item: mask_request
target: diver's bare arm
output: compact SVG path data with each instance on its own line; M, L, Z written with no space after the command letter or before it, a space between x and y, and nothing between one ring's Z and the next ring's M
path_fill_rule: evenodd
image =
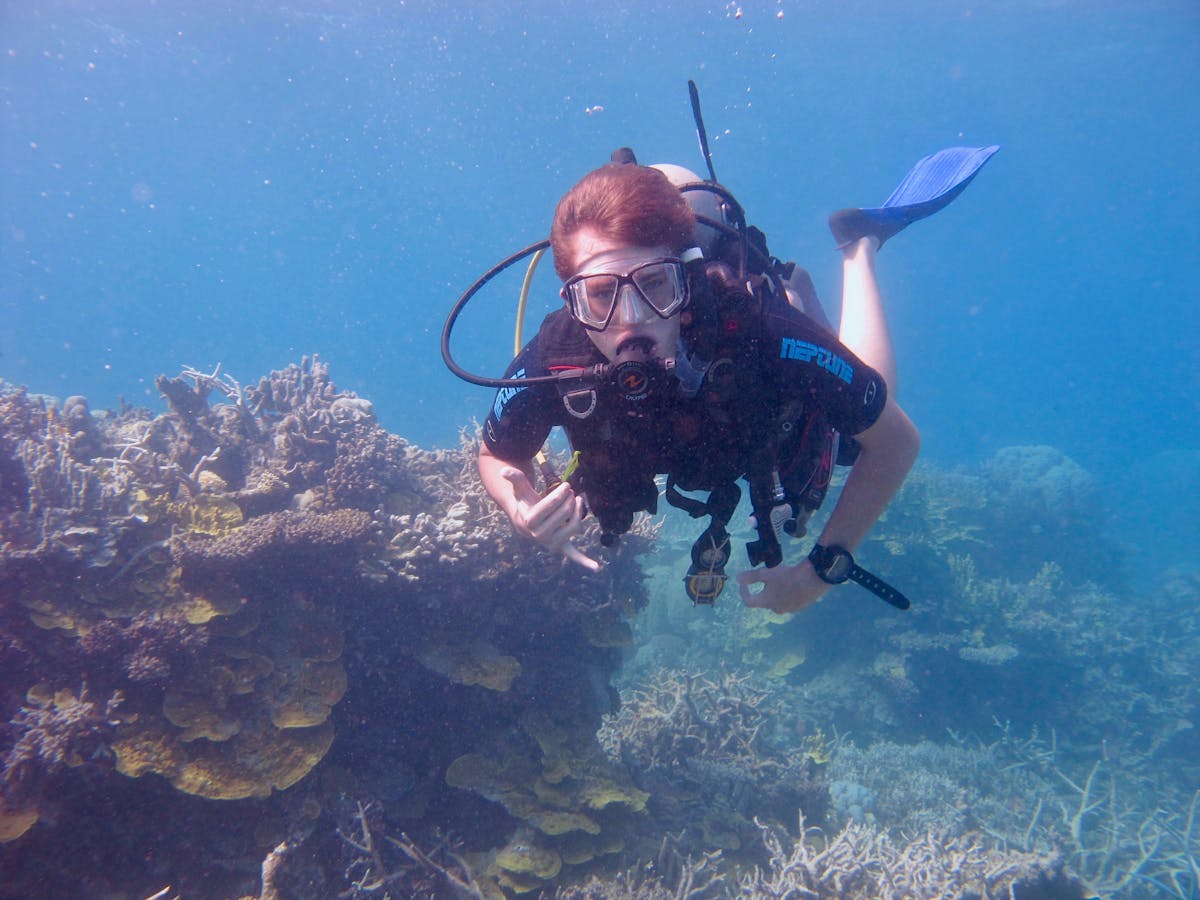
M889 397L883 411L875 424L857 436L861 450L819 540L820 544L827 546L836 544L852 550L863 540L903 483L919 452L920 438L918 430L901 408Z
M919 434L903 411L889 399L880 417L872 427L856 436L862 449L819 541L824 546L837 544L853 551L869 531L900 487L919 450ZM818 577L810 561L806 559L797 565L744 571L737 576L743 601L749 606L768 608L780 613L789 613L801 610L821 597L831 587Z
M875 238L867 237L847 246L843 251L843 295L838 339L858 357L877 371L884 379L892 397L898 397L898 375L893 345L875 273L874 262L878 244Z

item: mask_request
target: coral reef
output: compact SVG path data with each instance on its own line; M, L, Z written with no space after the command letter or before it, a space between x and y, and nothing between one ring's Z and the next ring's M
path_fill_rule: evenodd
M902 900L920 897L1037 897L1046 900L1082 900L1086 892L1057 856L993 850L974 839L941 837L929 833L902 841L893 840L887 833L866 825L852 825L827 838L820 829L807 826L802 813L796 839L760 824L761 841L770 864L730 878L720 852L683 857L677 845L665 840L656 860L607 877L594 876L583 884L558 890L556 900L717 900L734 897L743 900L802 897L836 900Z
M856 557L910 594L913 610L899 615L855 587L840 589L802 615L775 622L731 602L700 614L670 599L675 590L662 568L664 599L636 621L637 656L620 677L627 704L635 707L664 680L662 664L713 680L720 676L713 660L735 661L761 678L792 747L820 732L832 761L817 772L828 785L828 809L802 805L809 820L831 830L859 823L910 836L933 829L950 838L982 833L990 845L1031 853L1060 852L1065 865L1105 896L1148 897L1163 883L1174 895L1189 896L1188 812L1198 779L1200 693L1187 673L1200 648L1197 578L1188 568L1168 570L1150 593L1137 595L1122 581L1120 559L1095 479L1069 458L1051 448L1011 448L974 470L943 471L919 466ZM664 709L636 730L642 744L651 744ZM1017 751L1037 738L1038 733L1058 736L1050 751ZM644 787L648 755L631 766ZM652 790L651 810L664 810L663 791ZM712 777L702 787L720 798L720 781ZM680 816L667 819L675 829L695 821ZM668 759L683 747L653 751ZM687 722L675 722L673 732L687 733Z
M338 896L360 899L378 895L402 897L437 897L449 892L452 896L504 897L497 889L477 880L470 864L462 855L462 849L439 835L435 836L436 844L423 849L404 833L394 836L385 832L381 807L370 802L344 800L340 805L338 834L342 841L345 864L344 878L349 887Z
M302 789L320 807L359 787L386 797L385 816L421 820L426 810L439 808L473 852L495 855L481 882L532 885L556 878L565 857L578 863L618 849L623 820L644 808L645 797L599 749L594 733L617 699L607 685L630 639L625 617L646 603L634 557L646 543L636 532L611 554L603 575L581 583L561 560L521 542L484 493L474 470L475 444L444 451L422 451L378 427L369 402L336 389L323 363L307 358L246 388L218 367L155 380L171 410L157 417L138 410L94 414L79 397L60 407L16 390L0 389L0 667L0 712L9 723L0 736L0 836L21 855L0 857L11 884L24 884L64 838L55 824L85 813L80 785L95 784L120 795L122 780L158 776L184 795L229 803L270 803ZM455 776L470 759L501 761L520 778L501 789ZM390 790L375 764L360 770L353 760L379 741L399 747ZM295 857L281 851L271 864L272 878L283 877ZM418 828L423 841L437 826L431 818ZM375 685L346 699L352 683Z
M788 849L779 836L764 828L764 840L770 852L771 866L743 877L737 896L745 898L777 898L798 896L852 900L896 900L913 897L1035 897L1081 900L1085 895L1083 886L1066 872L1061 858L988 849L980 841L967 838L941 838L929 832L918 838L899 842L868 826L850 825L830 839L822 841L814 829L807 828L801 817L798 837Z
M1095 479L1053 448L1008 448L974 470L919 469L856 556L913 596L913 610L902 614L849 586L798 617L773 616L724 598L715 608L693 608L680 597L679 564L694 538L690 525L645 520L605 556L603 572L588 577L518 537L478 483L473 435L456 448L424 451L378 426L369 401L338 390L315 357L244 386L218 368L157 379L170 411L94 411L78 396L58 404L0 385L0 722L0 895L344 897L691 897L1082 896L1081 883L1106 897L1191 896L1196 891L1200 693L1192 664L1200 654L1200 583L1192 566L1168 571L1149 594L1133 594L1121 579Z
M43 684L30 688L27 694L28 705L20 708L10 721L15 740L4 762L4 770L8 779L21 779L21 767L37 765L49 772L59 771L66 766L78 766L99 751L109 737L110 727L120 723L113 718L123 699L118 691L101 706L89 698L86 686L77 695L66 688L53 693Z
M661 669L626 695L619 712L607 718L600 737L611 757L623 760L649 794L656 817L667 821L684 823L688 852L717 848L737 850L756 835L755 814L778 821L790 819L799 805L823 816L829 792L820 770L827 761L824 736L818 732L803 739L779 731L791 717L769 685L749 674L724 671L711 674Z

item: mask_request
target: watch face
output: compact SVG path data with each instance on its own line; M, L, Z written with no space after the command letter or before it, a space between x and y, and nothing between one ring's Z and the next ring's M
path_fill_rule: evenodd
M825 568L823 573L825 580L834 583L840 583L847 580L854 563L851 555L845 551L836 553Z

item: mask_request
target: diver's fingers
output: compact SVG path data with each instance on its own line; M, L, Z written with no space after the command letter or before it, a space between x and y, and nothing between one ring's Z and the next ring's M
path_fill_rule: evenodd
M572 497L547 520L538 531L539 537L545 544L553 549L558 549L572 537L580 533L583 529L584 505L582 498Z
M525 507L523 523L528 535L550 549L558 550L569 560L593 572L602 568L599 562L587 556L570 543L570 539L582 531L585 508L584 499L575 495L569 484L564 483L533 505Z
M565 507L569 515L565 521L558 523L556 529L547 535L545 541L547 546L557 550L563 554L565 558L593 572L598 572L602 564L585 554L571 543L571 539L583 530L583 521L585 514L585 505L582 497L573 497L571 503Z
M600 562L587 556L575 546L568 541L562 545L561 552L565 558L585 568L594 573L599 571L602 567Z
M759 572L765 570L748 570L740 573L736 576L740 596L744 604L749 607L768 607L770 599L770 593L767 589L767 581Z
M569 484L564 483L530 506L526 516L526 524L534 534L543 533L547 534L559 528L575 515L578 497L576 498Z
M507 466L500 470L500 475L512 484L515 498L520 502L531 504L535 504L540 500L540 496L530 481L526 473L515 467Z

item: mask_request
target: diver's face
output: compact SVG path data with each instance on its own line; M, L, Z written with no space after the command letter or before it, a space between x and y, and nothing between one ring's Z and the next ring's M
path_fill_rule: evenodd
M633 285L627 283L622 285L607 326L601 330L587 329L588 337L607 359L614 363L631 359L645 360L675 358L679 341L680 327L678 311L665 318L653 309ZM675 258L675 254L667 247L632 247L606 239L584 229L576 236L574 258L580 261L574 277L606 274L627 275L645 264L659 260Z

